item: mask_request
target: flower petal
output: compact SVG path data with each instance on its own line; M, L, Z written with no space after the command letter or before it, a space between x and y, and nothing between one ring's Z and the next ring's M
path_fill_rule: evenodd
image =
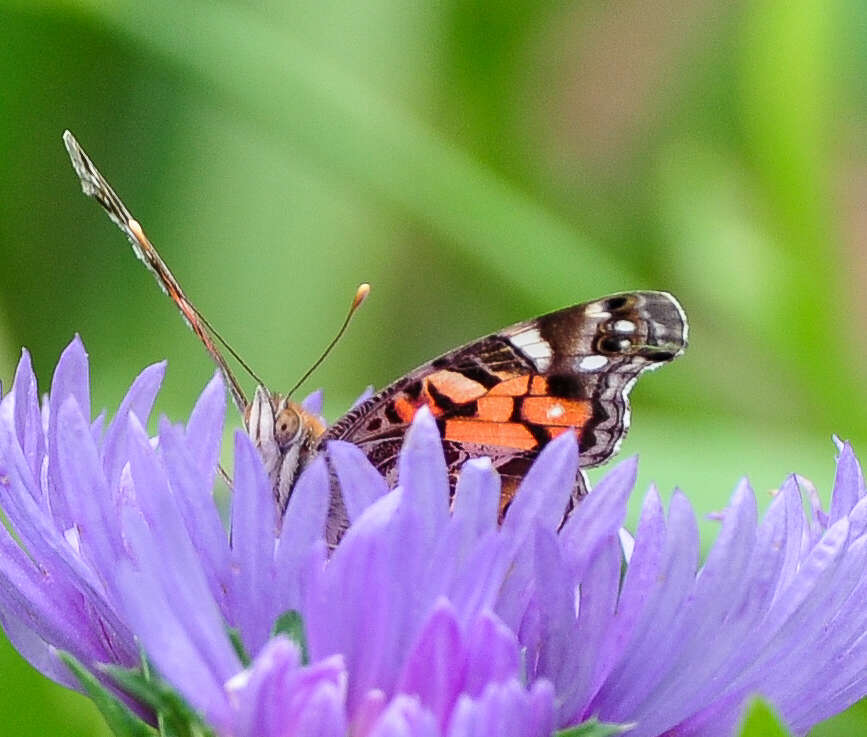
M14 403L14 425L18 441L34 478L39 478L45 453L45 440L39 403L36 377L33 372L29 353L24 349L16 371L12 392Z
M114 418L108 427L104 440L103 465L110 489L114 489L119 482L122 468L127 461L128 455L126 451L126 435L128 427L128 418L130 413L135 414L143 425L146 425L165 374L166 361L146 367L134 381L120 405Z
M388 491L388 487L383 477L373 466L365 454L354 444L342 441L329 441L327 449L328 455L339 481L342 497L350 523L356 521L367 507Z
M573 433L567 431L549 443L542 451L522 481L509 508L503 526L514 533L517 541L531 534L535 524L541 523L554 530L559 526L576 480L578 469L578 445Z
M137 490L147 491L137 495L142 511L128 507L121 510L124 537L134 555L139 573L156 583L148 583L148 590L161 586L165 609L153 608L150 616L174 616L221 683L239 670L239 662L226 634L222 616L211 594L201 561L191 541L178 506L170 491L162 468L145 432L134 415L130 415L129 437L131 473Z
M50 504L54 516L61 528L66 529L72 527L73 521L69 509L69 501L64 494L64 487L57 475L59 466L57 458L58 428L60 410L63 403L70 398L74 399L84 419L89 422L90 416L89 372L86 352L80 339L77 335L63 352L58 362L52 382L49 403L48 436L49 463L48 468L49 476L53 482Z
M318 416L322 414L323 406L323 393L321 389L319 389L306 396L301 402L302 408L311 413Z
M845 443L838 459L829 517L832 524L843 517L848 515L859 499L865 496L865 482L860 466L849 443Z
M89 425L83 416L74 397L69 397L58 409L58 425L56 454L57 468L54 475L62 488L79 537L82 552L96 570L105 573L110 572L123 551L113 501L104 475L101 461L89 430Z
M192 452L181 428L173 426L163 417L160 422L159 446L174 500L183 519L187 533L196 551L201 557L211 593L223 612L228 616L227 593L230 587L231 569L230 551L228 538L213 497L207 492L211 487L208 477Z
M283 521L275 557L275 590L277 615L291 609L300 609L302 604L301 589L301 573L310 553L312 546L323 538L331 491L329 472L324 458L320 456L308 465L294 486Z
M484 612L476 620L467 637L466 669L464 691L470 696L479 696L489 683L501 683L520 676L521 662L520 646L514 633L490 612Z
M126 560L118 564L117 585L126 615L144 648L162 676L171 682L185 697L193 707L205 714L210 723L220 730L228 731L231 723L230 707L223 687L224 677L214 671L208 657L190 638L188 629L178 617L183 615L172 607L165 592L155 576L135 571ZM238 662L231 672L236 672L241 667Z
M676 491L670 503L668 528L658 576L643 593L646 603L628 646L594 701L591 711L607 721L628 722L641 704L653 690L656 680L668 671L671 657L676 651L672 641L677 633L678 612L691 592L698 562L699 548L698 532L694 514L688 501L682 493ZM659 628L659 622L669 623L666 628ZM639 537L633 561L638 554Z
M402 490L395 490L374 503L347 532L325 567L309 577L305 586L302 614L306 629L310 655L313 660L341 652L352 677L348 685L347 705L351 715L368 690L378 688L390 693L396 679L414 614L408 603L410 582L418 579L394 565L399 546L384 533L394 523L402 496Z
M248 652L257 652L266 641L273 622L274 611L275 581L274 560L276 513L272 488L256 450L246 432L237 429L235 436L235 471L232 507L232 562L233 576L229 594L231 621L237 626Z
M449 515L449 486L447 469L444 457L441 437L434 419L428 407L422 407L416 414L406 435L399 459L399 482L404 491L405 505L414 507L423 523L424 540L433 540L446 523Z
M208 483L202 486L202 491L210 497L213 475L220 458L226 409L226 393L225 384L220 371L216 371L197 401L190 416L186 429L186 440L188 448Z
M550 685L543 681L537 682L529 694L513 679L505 684L491 684L477 700L463 695L458 703L448 731L448 737L486 737L491 734L500 737L547 737L554 729L554 695Z
M457 521L465 518L469 521L468 532L474 536L479 536L496 527L500 498L501 484L499 476L488 458L468 460L463 466L456 486L453 516Z
M397 686L400 692L418 696L423 706L432 712L443 729L455 703L463 688L466 664L462 638L454 612L447 600L442 599L436 605L424 628L409 653Z
M434 715L422 706L418 698L401 694L394 698L385 709L366 737L440 737L441 733Z

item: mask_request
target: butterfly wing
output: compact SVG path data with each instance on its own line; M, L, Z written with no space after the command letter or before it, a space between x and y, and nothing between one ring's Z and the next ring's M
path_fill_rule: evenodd
M322 440L339 439L355 443L392 484L395 480L398 454L407 428L422 405L431 409L442 434L447 464L453 476L466 459L489 455L504 480L504 503L541 449L556 436L572 428L579 440L581 468L597 466L615 454L628 428L630 416L628 394L639 375L674 359L686 348L688 327L684 312L677 300L669 293L646 291L618 294L570 307L511 327L468 344L419 367L350 411L327 430Z

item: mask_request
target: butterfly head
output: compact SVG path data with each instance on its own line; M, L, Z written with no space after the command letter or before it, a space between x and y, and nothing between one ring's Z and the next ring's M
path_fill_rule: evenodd
M316 446L326 427L318 417L287 397L269 392L264 386L259 386L245 412L245 424L248 435L259 452L272 485L276 501L281 510L285 507L297 476L315 452Z

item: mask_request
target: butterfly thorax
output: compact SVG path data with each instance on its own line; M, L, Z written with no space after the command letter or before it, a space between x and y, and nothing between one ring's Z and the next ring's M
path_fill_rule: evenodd
M248 434L260 454L273 488L276 503L281 511L285 509L293 486L299 474L315 454L318 443L325 430L325 426L318 417L304 409L301 405L279 395L272 394L260 386L256 391L252 401L245 411L245 423Z

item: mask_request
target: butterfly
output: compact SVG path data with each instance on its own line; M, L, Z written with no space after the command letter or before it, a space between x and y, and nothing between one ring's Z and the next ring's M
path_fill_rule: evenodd
M583 469L601 465L616 453L628 429L630 418L629 393L640 374L669 362L685 352L689 323L677 298L664 291L636 291L610 295L522 322L467 344L422 365L365 400L329 426L287 396L269 392L261 382L249 403L214 339L224 344L235 357L241 360L197 310L131 214L68 130L63 139L85 194L95 197L129 239L135 252L155 276L221 370L271 480L278 505L284 509L300 471L333 440L349 441L359 447L391 486L396 482L397 462L403 439L416 413L424 406L431 412L441 432L444 452L452 483L465 460L487 455L502 478L501 513L505 512L523 476L544 446L563 432L576 432L580 450L580 465L569 509L586 493L587 484ZM338 491L334 491L329 519L329 538L335 540L348 525ZM361 286L345 324L366 294L366 285Z

